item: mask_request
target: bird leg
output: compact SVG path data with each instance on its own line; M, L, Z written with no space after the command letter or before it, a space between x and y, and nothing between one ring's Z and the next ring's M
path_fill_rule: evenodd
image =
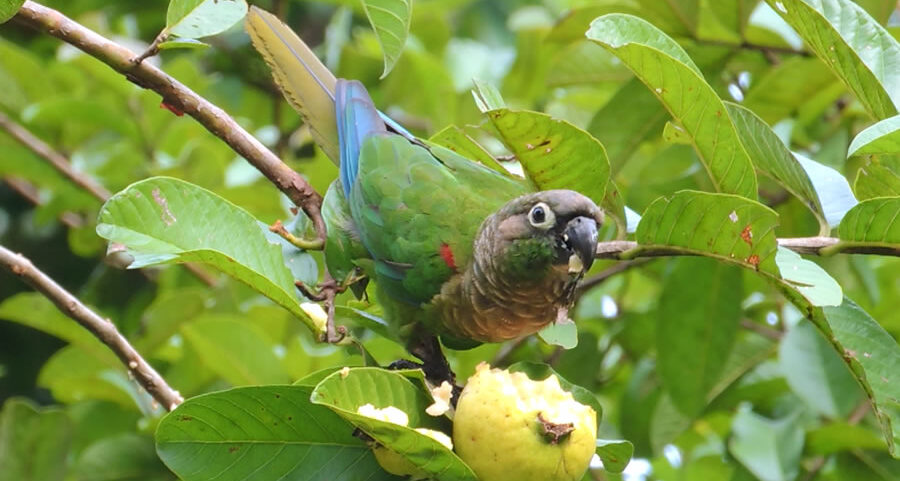
M421 365L416 367L421 368L427 381L435 386L440 386L446 380L453 388L451 403L454 407L462 388L456 384L456 377L443 353L438 337L417 326L413 336L407 346L409 352L422 361Z

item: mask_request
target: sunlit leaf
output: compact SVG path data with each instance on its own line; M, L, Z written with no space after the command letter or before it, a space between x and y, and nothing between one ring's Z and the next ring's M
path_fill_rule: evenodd
M652 250L654 246L677 247L685 252L712 257L734 263L778 277L778 270L775 263L776 244L774 230L779 218L776 213L760 203L734 195L687 191L682 191L670 196L656 200L645 211L635 234L637 242L645 249Z
M391 71L399 58L404 48L409 31L412 12L412 0L363 0L363 4L366 14L382 48L384 60L384 70L381 76L383 78Z
M855 245L869 245L875 247L900 248L900 197L878 197L861 202L848 212L838 231L838 235L843 242Z
M858 134L851 143L847 154L847 158L863 155L892 154L900 153L900 114L880 121L870 126Z
M822 213L829 226L833 228L842 222L845 214L858 203L846 178L838 171L794 152L794 156L803 168L814 187L822 209Z
M633 444L625 440L608 440L598 439L596 442L597 446L596 451L603 463L604 469L613 473L621 473L626 467L631 460L634 450Z
M166 28L169 33L186 38L201 38L221 33L234 25L247 14L248 6L245 0L170 0L169 7L166 18Z
M603 146L589 134L567 122L537 112L513 110L503 108L486 112L505 144L516 156L527 176L539 190L562 189L573 189L585 195L600 205L603 201L609 179L609 163Z
M718 192L736 194L756 200L757 181L750 159L740 143L738 135L722 101L706 82L697 66L677 43L647 21L629 15L611 14L596 19L587 34L588 38L600 44L620 58L663 104L689 137Z
M792 194L800 199L816 216L822 228L820 234L827 234L830 229L824 215L821 203L814 187L803 167L768 125L751 111L737 104L725 102L728 112L740 135L740 139L757 169L774 179Z
M785 286L792 289L802 296L813 306L836 306L841 304L843 297L843 292L839 283L823 269L814 262L804 259L798 254L785 248L779 247L776 256L776 261L782 277L782 281Z
M870 114L877 119L884 119L897 114L900 101L900 44L880 25L860 7L850 0L766 0L797 32L809 47L837 76L856 96Z
M324 479L346 481L362 479L393 481L397 478L384 472L377 464L369 447L352 435L353 427L326 408L308 402L313 388L306 386L267 386L238 388L188 399L163 419L156 431L157 452L165 464L185 481L217 479L224 481L246 480L251 475L259 479L290 479L304 481Z
M900 196L900 176L889 168L879 163L872 161L859 169L853 188L856 197L863 201L877 197L887 197Z
M295 293L294 281L289 270L285 265L280 246L269 243L254 218L245 211L207 190L175 178L153 177L136 183L110 198L100 212L97 231L100 236L110 241L125 245L134 258L131 268L171 262L201 262L216 268L257 290L297 316L316 334L323 332L325 326L306 314Z

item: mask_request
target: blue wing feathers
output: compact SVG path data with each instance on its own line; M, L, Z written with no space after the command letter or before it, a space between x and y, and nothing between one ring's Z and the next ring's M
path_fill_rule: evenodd
M340 176L345 196L349 198L351 190L359 171L359 158L362 144L371 135L388 132L385 123L365 88L360 82L338 79L336 84L335 101L335 109L340 150Z

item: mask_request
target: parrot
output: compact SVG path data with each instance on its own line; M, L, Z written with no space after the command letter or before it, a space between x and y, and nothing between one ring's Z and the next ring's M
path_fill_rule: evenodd
M375 293L393 337L406 340L408 351L423 361L426 378L454 379L436 339L451 348L464 348L527 336L560 319L565 320L575 297L575 286L592 264L604 213L590 198L571 190L537 191L524 180L503 174L444 147L418 139L376 108L365 87L359 81L336 78L301 39L274 15L252 6L245 25L253 44L267 62L282 93L304 119L316 144L338 165L339 175L325 194L322 210L328 233L325 248L325 265L335 279L359 270L375 283Z

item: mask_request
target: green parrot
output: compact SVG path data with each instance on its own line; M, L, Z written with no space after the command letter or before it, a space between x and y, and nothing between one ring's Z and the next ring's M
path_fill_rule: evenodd
M408 350L425 362L425 374L435 378L447 366L442 354L434 366L428 364L440 351L435 334L450 347L470 347L478 343L502 341L532 334L566 315L573 302L576 284L593 262L599 227L603 221L602 210L586 196L570 190L533 191L526 182L508 177L440 146L419 140L376 109L365 88L357 81L336 79L299 38L275 16L253 6L248 14L247 29L257 50L265 57L282 92L305 119L316 142L339 167L339 177L324 196L323 213L329 233L325 251L327 267L336 280L358 268L375 281L377 297L384 310L384 316L395 338L408 340Z

